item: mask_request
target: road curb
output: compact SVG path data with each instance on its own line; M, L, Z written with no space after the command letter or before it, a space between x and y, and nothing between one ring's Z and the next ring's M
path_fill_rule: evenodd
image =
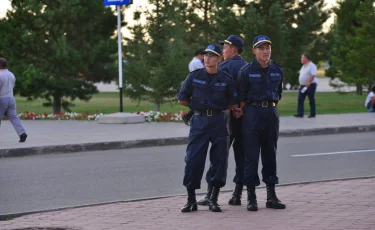
M17 213L4 214L0 214L0 222L16 218L23 216L42 213L51 212L62 211L72 209L90 207L105 205L122 203L126 203L144 201L160 199L169 198L173 197L186 196L186 194L177 194L173 195L162 196L152 197L140 198L136 199L122 200L107 202L98 203L90 204L75 206L65 207L53 209L39 210L25 212ZM321 183L339 181L343 181L363 179L368 179L375 178L375 175L368 176L354 177L345 178L341 178L321 180L309 181L295 182L283 184L278 185L278 187L292 186L308 184L317 183ZM232 188L220 191L223 192L233 192ZM205 192L195 194L198 195L204 195ZM265 188L264 184L263 186L259 186L259 188Z
M120 141L101 142L93 143L73 144L50 146L44 146L20 148L4 149L0 149L0 158L9 157L18 157L38 155L45 155L59 153L65 153L82 152L91 151L110 150L123 149L138 148L162 146L179 145L187 144L188 140L188 136L184 137L166 138L148 139L142 140ZM317 135L339 134L365 132L375 132L375 125L369 125L367 126L357 126L339 127L329 128L307 129L284 131L279 132L279 137L293 137Z

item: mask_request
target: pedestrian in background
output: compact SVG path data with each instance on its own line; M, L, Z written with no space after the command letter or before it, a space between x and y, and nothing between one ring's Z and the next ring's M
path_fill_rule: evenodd
M228 135L227 124L227 117L223 110L230 109L234 109L238 107L236 98L237 94L234 80L230 75L222 71L218 70L218 66L222 59L222 52L220 47L212 44L205 49L204 61L205 63L205 68L194 71L189 74L185 80L178 95L178 104L189 107L194 110L194 116L192 117L185 160L186 163L183 184L187 188L188 196L188 203L180 210L183 212L197 211L197 204L195 190L200 189L201 181L203 175L209 143L211 142L210 155L211 168L210 169L210 175L205 176L207 183L213 186L212 193L210 198L209 209L214 212L221 212L221 208L218 202L219 190L226 185L228 155L227 148L227 139Z
M367 96L365 102L365 106L368 110L370 112L375 112L375 85L373 86L372 86L371 90Z
M16 102L13 93L13 89L15 85L16 79L12 72L8 71L8 61L4 58L0 58L0 122L4 115L7 116L14 128L20 138L19 142L25 142L27 137L26 132L16 111Z
M318 80L316 76L317 68L315 64L311 60L311 56L308 54L303 54L301 57L301 62L303 65L300 71L299 78L300 87L299 91L298 100L298 111L294 116L298 118L304 118L304 103L306 96L308 97L310 106L310 114L308 118L316 118L316 107L315 94L317 87Z

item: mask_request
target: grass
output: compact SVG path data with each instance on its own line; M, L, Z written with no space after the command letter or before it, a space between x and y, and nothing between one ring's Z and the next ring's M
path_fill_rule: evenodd
M363 106L365 98L365 95L359 96L349 93L345 94L341 93L321 92L316 93L317 109L317 114L334 114L341 113L362 112L366 111ZM71 107L71 111L80 113L84 112L93 113L98 112L106 114L120 111L119 110L119 94L111 92L105 92L94 95L90 102L78 101L75 102L75 106ZM44 101L40 99L29 101L22 97L16 97L17 105L17 109L18 113L27 111L37 113L52 113L52 108L43 107L42 104ZM297 106L297 92L285 92L279 106L281 116L286 116L295 114ZM155 106L149 103L142 103L138 104L133 102L128 98L124 98L123 101L124 112L131 112L155 110ZM173 112L186 111L188 108L175 104L163 104L160 110L163 112ZM317 71L317 77L321 78L325 77L325 70L321 69ZM309 107L307 98L306 97L305 106L305 113L308 114Z
M333 114L344 113L365 112L364 103L366 95L358 96L352 93L343 93L319 92L316 94L317 110L317 114ZM93 96L93 97L89 102L79 101L74 102L77 105L71 108L73 112L85 112L94 113L98 111L104 114L118 112L119 110L119 98L118 93L100 93ZM37 113L51 113L53 108L47 108L42 106L43 100L40 99L31 101L27 101L26 98L16 97L18 113L27 111ZM279 105L280 115L285 116L296 114L298 92L285 92ZM131 112L155 110L155 106L149 103L142 103L138 105L127 98L124 98L124 112ZM161 112L174 112L185 111L188 109L177 104L166 104L161 106ZM308 101L306 97L305 106L306 115L309 111Z

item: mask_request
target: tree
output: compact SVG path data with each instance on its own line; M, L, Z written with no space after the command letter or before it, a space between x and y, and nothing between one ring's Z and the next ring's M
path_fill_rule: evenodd
M256 13L254 25L249 25L250 21L246 22L246 35L255 34L250 31L255 31L259 34L264 34L269 35L271 39L274 43L272 57L275 61L282 65L287 82L291 83L292 85L297 84L298 78L297 73L301 66L300 61L301 53L308 52L318 53L322 48L318 45L325 41L322 37L322 26L327 20L331 10L324 9L324 0L308 0L304 1L294 0L260 0L251 2L247 9L251 12L254 7ZM247 43L253 38L246 37ZM321 61L314 57L314 62ZM247 18L253 17L250 13Z
M53 112L57 113L63 109L70 111L69 107L76 98L88 101L97 90L93 83L101 81L110 82L115 75L114 63L116 50L116 40L110 37L114 34L116 23L116 18L112 9L104 7L102 1L80 0L61 1L49 0L11 0L12 10L7 13L7 18L0 20L0 34L2 42L0 44L1 55L9 59L11 67L17 78L17 89L21 96L26 96L31 99L36 98L43 98L48 101L44 106L53 106Z
M177 94L182 82L188 73L188 63L191 58L191 51L184 39L186 26L183 21L187 16L185 11L187 4L174 0L149 0L156 7L150 12L136 12L133 19L137 21L135 26L129 27L133 38L127 38L127 47L125 47L125 54L127 61L125 68L125 75L126 95L137 102L146 101L155 104L155 109L159 112L161 104L175 102ZM147 22L144 26L140 21L140 14L143 13L147 15Z
M366 0L361 3L358 9L355 14L361 26L353 28L357 36L349 38L349 42L353 43L353 49L348 54L349 62L353 69L357 70L357 78L359 83L370 88L375 82L375 54L371 51L375 50L375 44L374 40L375 34L375 13L374 0Z
M333 32L334 42L332 48L331 54L333 65L327 72L328 75L339 78L342 81L350 85L356 85L356 94L361 95L363 85L370 85L374 79L372 75L374 68L374 55L369 51L374 45L372 37L374 34L374 26L372 25L374 18L374 0L362 0L358 1L354 0L339 1L338 7L334 10L336 15L336 21L333 27Z

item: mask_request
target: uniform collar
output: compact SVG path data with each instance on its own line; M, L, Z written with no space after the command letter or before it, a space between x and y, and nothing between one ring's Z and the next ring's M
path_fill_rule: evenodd
M234 56L230 59L233 60L243 60L241 56L237 55L235 56Z
M259 62L255 59L257 58L254 58L252 62L255 68L258 69L263 69ZM270 58L269 66L267 67L271 67L273 62Z

